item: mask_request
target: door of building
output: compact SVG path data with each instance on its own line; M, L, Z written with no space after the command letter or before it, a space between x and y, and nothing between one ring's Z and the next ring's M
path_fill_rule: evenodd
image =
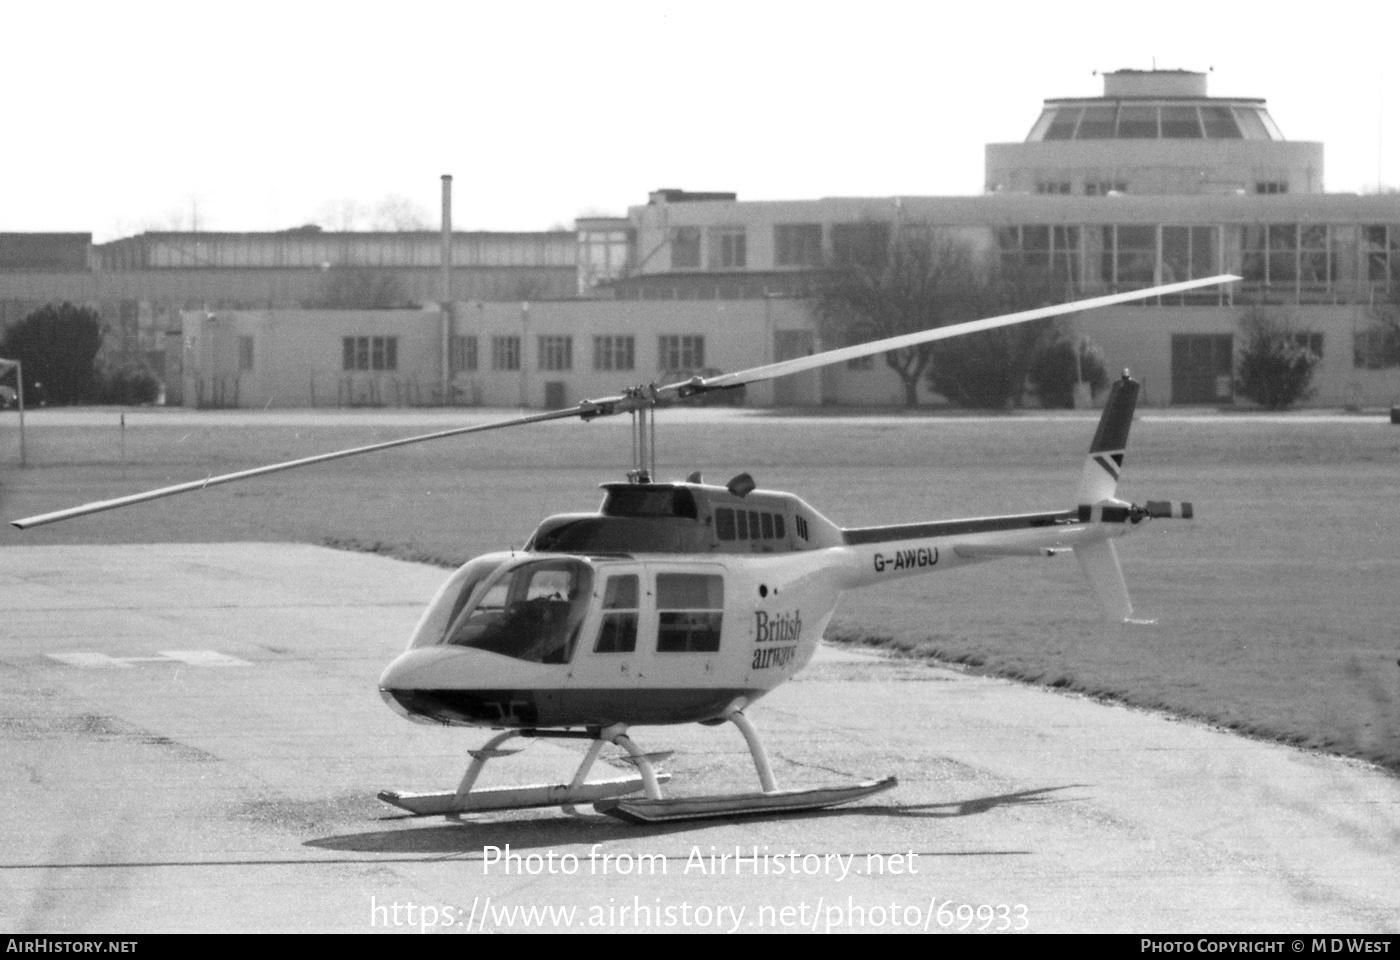
M1171 336L1171 404L1218 404L1233 402L1233 336L1229 334L1181 334Z
M773 388L774 406L789 406L816 405L821 402L819 371L811 371L775 379ZM807 356L815 352L815 335L812 330L774 330L774 362Z

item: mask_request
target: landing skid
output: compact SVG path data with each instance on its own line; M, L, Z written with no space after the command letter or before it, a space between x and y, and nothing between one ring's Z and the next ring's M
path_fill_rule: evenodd
M850 786L794 790L653 800L649 799L616 798L595 802L594 807L596 811L633 824L641 824L745 815L816 810L851 802L892 788L898 784L896 778L888 777L878 781L868 781Z
M458 801L456 792L414 793L386 790L378 794L379 799L420 816L583 804L623 796L643 790L644 784L640 775L593 782L577 787L567 784L553 784L492 788L472 791L464 801ZM669 774L658 774L658 781L669 781Z
M895 777L853 784L801 790L780 790L756 730L737 706L723 716L737 726L747 742L761 785L761 792L665 799L659 786L670 779L668 774L656 772L654 765L671 753L644 753L627 734L626 727L620 724L586 733L564 731L510 730L496 735L480 750L470 752L473 760L456 791L428 793L381 791L379 799L417 815L424 816L591 803L598 812L635 824L821 809L855 801L896 786ZM473 789L487 761L517 752L499 747L510 738L520 736L585 737L593 741L570 783L484 789ZM614 743L627 751L626 760L638 768L638 775L591 782L586 778L604 743ZM628 797L642 791L644 798Z

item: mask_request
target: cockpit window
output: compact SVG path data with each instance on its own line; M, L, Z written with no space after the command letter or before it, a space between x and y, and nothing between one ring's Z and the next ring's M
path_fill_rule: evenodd
M593 575L589 566L575 559L541 560L513 568L491 582L452 621L443 640L446 644L474 648L537 663L562 664L570 661L591 595Z
M443 643L445 628L454 623L482 584L492 578L509 559L504 553L475 558L456 573L444 587L441 595L435 602L415 633L410 646L419 647Z

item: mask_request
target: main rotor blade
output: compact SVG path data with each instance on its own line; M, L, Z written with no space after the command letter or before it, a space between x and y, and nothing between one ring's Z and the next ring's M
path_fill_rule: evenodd
M945 339L1035 320L1104 307L1239 280L1238 276L1226 274L1078 301L951 325L822 352L736 372L709 377L700 382L678 383L659 389L684 394L757 382L806 371L841 362Z
M470 433L482 432L538 422L575 417L590 418L616 412L608 406L610 401L592 401L570 408L466 427L456 428L328 453L178 484L141 493L87 504L12 521L13 526L23 529L188 492L263 475L401 446ZM610 398L612 402L623 402L625 398Z
M1221 275L977 320L871 342L703 379L698 378L665 386L638 388L613 397L582 401L577 407L387 441L231 473L11 521L16 528L23 529L286 470L442 438L574 417L585 420L650 407L659 399L682 399L707 391L777 378L852 359L1010 325L1238 280L1237 276Z

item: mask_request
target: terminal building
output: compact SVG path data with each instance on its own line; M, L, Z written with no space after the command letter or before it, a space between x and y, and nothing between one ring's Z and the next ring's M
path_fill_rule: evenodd
M1210 97L1204 73L1124 70L1104 75L1102 97L1046 100L1023 142L985 146L986 192L982 195L744 201L731 193L661 189L622 216L580 218L572 231L453 234L447 280L437 233L327 233L310 228L258 234L150 233L95 246L87 234L0 235L0 323L12 322L43 302L66 299L98 305L118 350L146 355L163 366L169 399L192 405L461 404L563 406L634 383L747 367L844 344L825 343L805 300L826 264L857 245L894 244L909 236L949 238L992 257L1049 270L1067 300L1229 272L1244 282L1074 319L1075 331L1100 347L1111 370L1128 366L1145 385L1145 403L1231 405L1238 321L1250 309L1265 309L1294 324L1321 355L1313 404L1388 406L1400 390L1394 346L1375 324L1376 311L1400 279L1400 196L1325 193L1323 144L1286 140L1261 99ZM762 405L899 404L904 394L898 378L877 359L751 387L745 402Z

